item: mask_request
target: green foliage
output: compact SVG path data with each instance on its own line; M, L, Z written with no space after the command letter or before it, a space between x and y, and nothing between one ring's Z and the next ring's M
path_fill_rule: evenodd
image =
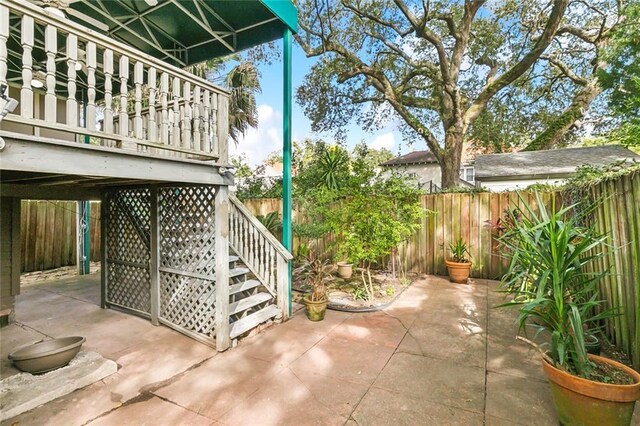
M552 339L546 344L550 358L556 367L588 379L594 366L585 353L584 327L596 328L599 320L613 315L612 311L604 310L598 296L598 284L604 273L592 273L591 265L602 257L604 252L597 249L606 244L606 236L598 234L594 229L579 225L580 219L570 212L574 206L556 209L555 200L548 210L536 192L537 212L520 196L520 201L524 206L524 217L514 222L514 226L501 237L502 253L509 261L509 267L503 279L503 287L514 299L502 305L519 308L518 322L520 330L524 330L531 318L537 323L538 332L547 331Z
M316 302L326 300L327 296L326 287L326 280L331 277L330 266L327 260L313 259L308 258L303 265L303 273L309 285L312 289L312 293L309 300Z
M458 238L457 240L449 244L449 248L451 255L452 261L459 263L468 263L467 255L470 256L466 242L462 238Z
M388 297L392 297L395 293L395 291L393 287L390 286L386 288L385 292Z
M632 2L626 6L623 16L623 24L615 28L606 47L604 59L609 66L598 74L599 81L603 88L607 89L609 106L616 115L617 126L608 134L609 138L618 143L628 146L640 147L640 30L640 3Z
M392 250L408 239L419 227L424 213L419 202L419 191L406 183L398 175L387 178L380 178L351 195L342 199L326 212L326 223L336 237L337 252L339 257L362 267L362 280L370 301L374 298L373 283L371 279L370 269L373 263L390 254Z
M613 180L625 175L635 173L640 171L640 163L636 162L631 163L623 161L619 161L603 166L584 165L577 168L575 174L565 183L565 190L570 191L581 190L597 184L604 181Z
M282 229L282 223L279 216L279 213L275 211L269 213L266 215L256 215L256 217L265 227L270 233L275 235L279 234Z

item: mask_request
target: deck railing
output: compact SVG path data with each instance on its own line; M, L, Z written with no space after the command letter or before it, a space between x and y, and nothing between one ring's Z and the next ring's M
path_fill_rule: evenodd
M229 215L230 224L229 229L229 244L243 262L270 293L276 297L280 309L286 318L289 309L288 288L288 264L294 258L291 254L250 212L236 197L231 195L229 198L230 202Z
M2 130L39 133L42 129L48 134L72 136L72 140L134 150L152 155L167 155L227 162L228 93L207 81L100 33L93 31L54 13L49 12L24 0L3 0L0 6L0 83L9 85L19 102L19 110L5 118L2 124Z

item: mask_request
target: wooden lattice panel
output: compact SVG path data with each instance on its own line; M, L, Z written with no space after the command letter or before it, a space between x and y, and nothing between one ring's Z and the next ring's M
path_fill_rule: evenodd
M106 296L107 302L129 308L146 313L150 313L150 273L149 269L150 251L150 191L145 189L119 191L109 194L107 201L107 224L106 228L107 262L107 281Z
M160 316L162 320L205 339L212 339L214 335L215 289L215 240L214 187L185 187L183 188L164 188L159 191L159 220L160 232L159 241L160 259Z
M159 202L160 214L160 266L195 273L212 276L214 271L215 254L214 245L215 240L214 215L214 189L210 187L188 187L186 188L166 188L161 190Z
M160 272L160 315L162 319L174 325L210 339L214 338L215 294L215 286L213 281L194 278L174 273Z

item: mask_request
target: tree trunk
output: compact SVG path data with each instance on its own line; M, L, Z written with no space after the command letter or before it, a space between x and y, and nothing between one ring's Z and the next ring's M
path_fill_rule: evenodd
M445 134L445 148L442 152L442 157L440 162L441 172L441 188L450 188L458 186L460 182L460 172L463 142L463 132L452 129Z
M582 118L593 100L600 94L602 90L598 83L596 78L594 78L576 94L572 103L541 133L523 150L526 151L533 151L551 149L561 141L563 137L576 122Z

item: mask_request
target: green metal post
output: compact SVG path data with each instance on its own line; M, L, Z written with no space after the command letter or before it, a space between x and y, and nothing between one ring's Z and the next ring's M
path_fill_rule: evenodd
M82 249L83 259L79 269L81 275L90 274L90 213L91 207L89 201L80 201L81 211L81 216L85 226L81 228L82 232ZM86 91L82 90L81 94L83 100L83 104L81 117L82 121L82 126L86 125L87 104L88 100ZM90 138L88 135L84 135L84 144L90 144Z
M283 244L290 252L293 249L292 244L292 144L291 135L292 113L292 31L288 28L284 30L283 45L283 154ZM287 292L289 299L289 316L291 316L292 308L292 296L291 287L292 275L291 262L288 267Z

